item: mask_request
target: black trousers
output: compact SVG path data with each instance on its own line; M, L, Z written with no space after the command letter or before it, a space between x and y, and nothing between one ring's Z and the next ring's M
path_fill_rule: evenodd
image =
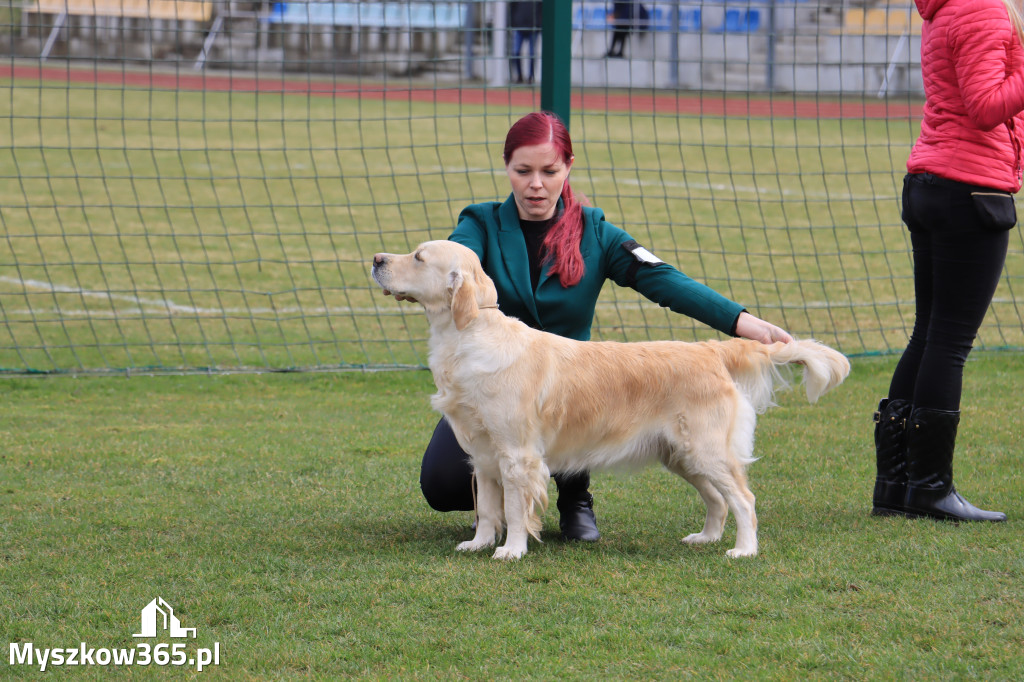
M628 41L630 31L627 29L617 29L613 31L608 53L611 56L623 56L624 50Z
M446 419L442 417L435 429L424 454L421 467L420 484L425 499L432 508L438 511L469 511L474 509L472 486L473 471L468 456L460 447L451 428Z
M446 419L441 418L425 451L421 466L420 485L425 499L432 508L438 511L470 511L474 509L472 482L473 471L467 454L463 451ZM589 472L575 474L553 474L560 492L574 494L586 493L589 483Z
M907 346L894 372L889 391L889 399L906 399L917 407L954 411L959 410L964 366L1000 279L1008 248L1009 230L1017 220L1012 195L987 188L954 182L926 173L907 175L904 180L902 217L909 229L913 251L915 300L915 323Z

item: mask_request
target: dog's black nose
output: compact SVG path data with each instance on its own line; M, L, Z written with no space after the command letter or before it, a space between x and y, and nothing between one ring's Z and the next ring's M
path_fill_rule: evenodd
M373 266L376 267L380 266L384 264L386 260L385 256L382 254L376 254L373 259Z

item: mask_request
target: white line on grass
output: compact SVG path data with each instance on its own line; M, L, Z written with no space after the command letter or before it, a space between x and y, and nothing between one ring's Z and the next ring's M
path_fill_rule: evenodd
M54 284L37 280L0 276L0 282L54 293L79 295L90 298L131 303L139 307L117 310L77 310L60 308L7 310L8 314L29 316L43 314L55 314L73 317L116 317L120 315L136 315L152 313L154 308L167 313L189 315L223 316L236 315L281 315L304 314L309 315L390 314L397 308L393 305L385 307L317 307L313 308L296 306L273 308L204 308L182 305L166 299L152 299ZM781 303L780 308L828 309L862 304L838 301L804 301L799 304ZM612 308L627 304L617 301L598 301L598 308ZM1014 300L995 297L992 303L1010 303ZM899 304L910 305L910 301L900 301Z
M108 311L71 310L61 308L51 309L45 312L74 316L115 317L119 315L151 313L154 309L174 314L215 316L238 315L325 314L375 313L381 312L381 308L371 307L362 308L348 307L322 307L310 308L294 306L277 308L211 308L182 305L167 299L151 299L130 295L113 293L55 284L31 279L27 280L6 276L0 276L0 282L53 293L79 295L86 298L123 302L134 304L138 308ZM39 309L10 311L14 313L27 315L38 314L45 311Z

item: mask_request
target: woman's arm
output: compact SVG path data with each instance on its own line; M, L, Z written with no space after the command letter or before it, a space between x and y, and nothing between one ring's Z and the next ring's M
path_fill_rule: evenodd
M743 306L728 299L704 284L694 280L644 249L624 231L602 220L602 230L608 250L609 276L617 283L634 289L655 303L702 322L722 332L766 343L788 342L793 339L786 331L746 312Z
M1019 43L1003 3L977 2L966 5L950 26L949 39L957 78L966 113L981 130L992 130L1024 110L1024 71L1021 64L1013 64L1011 56L1016 52L1020 60Z

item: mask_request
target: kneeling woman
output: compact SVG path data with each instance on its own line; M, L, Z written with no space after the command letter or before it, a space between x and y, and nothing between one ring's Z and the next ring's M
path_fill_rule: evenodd
M722 332L767 343L792 340L788 332L748 314L743 307L690 278L641 247L629 234L608 222L600 209L583 206L567 182L574 158L571 140L564 124L554 114L540 112L528 114L513 125L506 136L503 157L512 192L506 200L466 206L450 239L473 249L497 287L499 309L533 327L573 339L588 340L599 294L606 279L636 290L651 301L698 320ZM430 506L439 511L473 510L472 469L467 455L459 446L447 422L442 417L424 454L420 486ZM596 541L599 537L587 472L570 475L555 472L562 537L567 540Z

